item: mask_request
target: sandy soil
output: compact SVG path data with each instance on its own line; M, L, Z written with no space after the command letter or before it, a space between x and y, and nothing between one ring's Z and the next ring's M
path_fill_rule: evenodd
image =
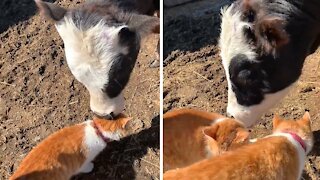
M89 95L84 87L74 79L65 61L62 42L52 23L46 22L36 12L36 7L32 0L1 0L0 5L0 126L0 179L7 179L15 170L21 161L33 147L50 134L61 128L81 122L92 117L89 107ZM92 173L78 176L73 179L159 179L159 95L159 68L148 68L149 64L154 57L158 36L151 35L143 41L142 49L132 76L125 91L126 107L125 113L134 118L137 123L136 133L118 142L111 143L95 160L95 167ZM58 3L65 7L74 7L83 0L62 0Z
M216 45L219 32L219 14L214 12L207 14L206 13L200 18L193 18L189 16L180 16L173 19L175 20L166 20L164 26L164 56L165 60L164 75L164 110L165 112L171 109L184 107L200 109L225 114L227 102L227 83L219 54L219 50ZM262 117L261 123L255 126L252 131L254 137L261 137L267 134L271 133L271 122L274 112L286 118L298 118L302 116L305 110L309 110L312 118L312 127L314 131L315 139L315 144L313 150L308 156L303 178L316 180L320 178L320 113L319 109L320 105L320 48L316 53L308 57L305 63L303 74L289 95L283 100L273 109Z

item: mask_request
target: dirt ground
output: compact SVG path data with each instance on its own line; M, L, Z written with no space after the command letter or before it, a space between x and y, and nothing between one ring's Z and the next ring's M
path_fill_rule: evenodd
M219 33L219 28L220 20L218 12L204 12L202 17L180 16L173 18L165 17L164 32L164 95L164 111L182 107L195 108L212 112L226 113L227 99L227 83L217 45L217 40ZM273 109L262 117L261 123L254 127L252 133L252 137L262 137L267 134L271 133L271 122L274 112L286 118L300 118L306 110L310 111L315 139L315 144L313 150L308 156L303 177L305 179L311 179L315 180L320 179L320 113L319 109L320 105L320 48L316 53L308 57L305 63L303 73L301 77L289 95L283 100Z
M89 95L86 90L72 75L65 61L62 42L52 23L46 21L38 15L33 0L1 0L0 5L0 179L7 179L15 170L21 161L33 147L50 134L64 127L81 122L92 117L89 107ZM159 69L147 67L154 57L158 36L151 35L144 40L133 74L125 91L126 105L125 113L136 121L137 125L136 133L118 142L109 143L106 149L96 158L93 172L75 177L74 179L159 179L159 107ZM83 0L62 0L58 3L65 7L74 7Z

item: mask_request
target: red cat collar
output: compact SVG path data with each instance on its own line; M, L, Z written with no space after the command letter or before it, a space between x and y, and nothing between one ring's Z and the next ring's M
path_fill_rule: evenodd
M298 143L299 141L299 143L306 153L307 149L306 151L306 145L302 138L296 134L291 132L284 132L290 134Z
M97 135L107 143L111 141L111 139L104 136L102 132L100 130L96 123L93 121L92 123L93 127L95 130Z

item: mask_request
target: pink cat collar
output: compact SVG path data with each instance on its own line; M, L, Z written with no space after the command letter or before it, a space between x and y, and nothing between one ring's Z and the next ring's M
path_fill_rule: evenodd
M97 135L107 143L111 141L112 140L104 136L102 132L100 130L96 123L95 123L93 120L92 125L95 130Z
M302 138L296 134L291 132L287 132L285 131L284 133L290 134L293 138L294 139L299 143L306 153L306 151L307 151L305 142L304 142Z

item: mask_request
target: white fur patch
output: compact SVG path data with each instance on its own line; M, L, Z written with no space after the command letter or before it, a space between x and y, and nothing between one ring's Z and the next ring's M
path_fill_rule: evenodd
M86 150L86 159L82 166L78 171L76 174L83 172L88 172L93 166L92 162L95 158L107 145L103 139L99 136L97 135L96 130L92 125L93 121L89 120L85 122L84 121L85 127L84 133L85 133L83 142ZM121 133L117 131L113 133L104 131L106 132L102 132L103 135L109 139L118 141L121 137Z
M104 136L115 141L119 141L121 137L121 135L120 131L115 131L117 132L103 132L103 136Z
M237 119L243 122L245 126L246 127L250 127L259 122L261 116L267 111L279 102L290 90L293 85L290 86L282 90L272 94L265 94L262 102L256 105L250 106L243 106L239 104L238 103L234 92L230 89L228 89L228 101L227 112L229 113Z
M255 139L249 139L249 143L254 143L258 141L258 138L253 138Z
M269 136L266 137L278 136L282 136L287 138L295 148L297 151L299 162L298 166L299 168L298 172L299 174L297 180L300 180L303 171L306 158L306 153L300 144L300 143L295 140L291 135L287 133L277 132Z
M77 28L71 18L65 17L63 22L60 24L56 24L56 28L64 42L66 58L68 65L72 73L78 81L82 83L86 87L90 93L90 96L95 96L90 99L90 103L93 111L102 115L119 112L121 112L124 108L121 100L122 96L120 96L114 99L109 98L101 91L108 82L108 73L115 58L119 53L126 54L128 53L127 48L120 46L118 33L125 26L113 27L108 26L102 21L93 27L85 31Z
M205 155L206 153L205 157L209 159L210 158L218 155L218 153L213 153L210 147L208 146L210 145L205 145Z
M234 5L232 4L231 6L222 9L221 14L222 14L221 31L219 43L221 50L220 56L221 55L223 61L223 65L226 71L226 74L229 74L228 69L231 59L235 56L239 54L242 54L247 56L249 60L255 61L256 56L257 56L250 46L247 42L247 40L244 34L243 33L243 27L247 26L251 28L251 24L246 22L242 22L241 19L241 12L231 13L232 10Z
M219 118L215 120L212 124L212 125L215 124L225 121L226 119L230 119L228 118Z
M124 105L125 101L122 93L120 93L117 97L113 98L108 97L107 95L100 90L98 89L92 90L94 89L90 90L89 89L90 97L90 106L92 111L101 116L104 116L111 113L112 112L116 115L121 113L124 109Z
M225 117L221 117L223 118L219 118L215 120L214 121L211 125L217 124L229 119L230 119L232 118ZM243 122L236 119L231 119L234 121L235 121L243 125L244 125Z
M86 159L82 166L77 173L79 173L85 169L94 159L106 146L106 144L96 133L96 132L95 128L90 124L94 121L89 120L85 122L85 128L84 133L85 133L83 142L86 149Z

